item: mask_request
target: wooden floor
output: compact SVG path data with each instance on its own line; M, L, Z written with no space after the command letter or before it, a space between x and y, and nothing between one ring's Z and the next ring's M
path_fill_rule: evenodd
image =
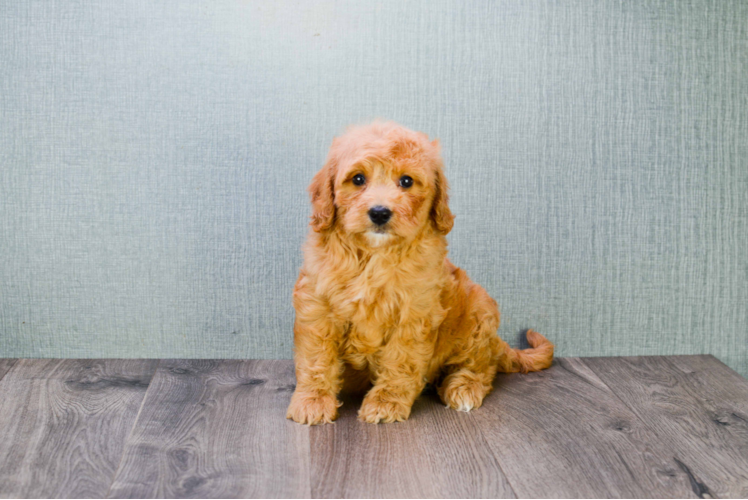
M356 421L357 401L346 401L336 424L308 428L285 420L285 410L295 385L291 361L117 360L0 360L0 497L560 497L748 497L748 382L711 356L582 358L557 359L551 369L535 374L499 376L483 407L466 414L446 409L432 393L421 396L408 422L373 426Z

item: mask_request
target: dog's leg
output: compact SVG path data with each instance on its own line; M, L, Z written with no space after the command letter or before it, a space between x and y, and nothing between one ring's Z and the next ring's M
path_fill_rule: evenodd
M430 332L424 336L422 325L413 325L399 328L398 332L392 336L380 352L376 365L376 379L373 386L366 395L359 411L359 419L369 423L387 423L405 420L409 417L412 405L425 386L428 367L434 351L434 339Z
M484 398L491 391L494 378L497 371L497 360L496 351L501 340L495 336L496 325L492 320L478 325L478 331L470 337L476 341L469 350L461 350L446 366L447 375L441 383L438 389L438 394L447 407L460 411L468 411L481 406Z
M491 391L494 378L501 358L501 352L506 345L496 334L500 317L495 303L482 288L473 287L470 313L467 317L472 319L460 325L461 330L457 336L462 341L453 346L454 352L446 361L444 369L447 375L438 387L438 393L443 402L450 408L460 411L468 411L481 406L484 398Z
M343 364L339 354L339 346L342 328L323 317L319 317L314 321L308 321L308 318L299 318L298 309L295 327L295 362L297 385L287 412L287 417L299 423L313 425L333 422L337 417L340 404L337 397L342 385L341 379Z
M474 340L472 348L463 350L446 364L447 374L437 391L443 402L449 407L459 411L468 411L481 406L484 399L491 391L497 370L506 373L535 371L546 368L552 363L553 345L541 335L532 331L528 331L528 340L534 348L522 351L513 349L495 334L496 326L492 320L479 325L476 333L469 337Z

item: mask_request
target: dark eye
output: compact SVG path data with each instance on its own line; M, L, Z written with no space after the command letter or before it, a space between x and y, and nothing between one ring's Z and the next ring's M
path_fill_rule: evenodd
M365 184L366 180L365 176L361 174L356 174L352 179L353 184L357 186L360 186Z
M409 176L405 175L401 177L399 181L399 185L404 188L410 188L413 184L413 179Z

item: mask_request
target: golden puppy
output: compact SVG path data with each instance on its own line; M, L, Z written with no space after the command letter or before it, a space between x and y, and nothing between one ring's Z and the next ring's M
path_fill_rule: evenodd
M368 423L402 421L408 418L413 403L427 383L437 383L439 396L448 407L465 412L479 407L491 388L496 372L529 372L551 366L554 346L543 336L530 330L526 336L532 348L522 351L512 349L496 335L500 320L496 301L448 260L446 235L453 226L438 141L430 142L425 134L414 132L392 122L376 122L368 126L353 128L333 142L326 164L314 177L309 189L313 208L310 233L304 248L304 262L292 296L296 314L294 330L297 385L286 416L302 424L330 423L337 417L341 390L367 390L358 417Z

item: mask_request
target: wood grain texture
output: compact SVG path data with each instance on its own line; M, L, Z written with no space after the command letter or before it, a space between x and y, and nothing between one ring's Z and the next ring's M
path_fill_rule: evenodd
M0 383L0 497L104 497L112 481L126 441L157 364L157 360L18 360Z
M467 414L445 409L433 393L420 397L408 422L374 426L356 420L360 399L346 399L336 424L309 428L285 420L285 410L295 385L292 361L165 361L143 360L0 360L0 497L333 497L748 497L748 382L711 356L560 359L547 371L525 375L500 375L484 406Z
M231 498L242 497L309 497L309 428L285 420L285 410L295 385L292 361L243 361L237 360L215 361L177 360L162 362L152 384L124 454L123 461L108 496L116 498L189 497Z
M338 421L331 425L311 428L311 446L312 495L316 498L359 498L363 497L388 498L473 498L478 497L515 498L514 493L470 414L461 413L445 408L435 395L423 395L417 400L409 420L403 423L373 425L360 422L356 418L361 399L345 399Z
M666 357L591 358L583 360L648 426L652 428L674 453L674 459L689 477L695 495L705 497L748 497L748 382L712 356L672 356Z
M0 360L0 379L1 381L4 376L17 361L16 359L3 358L1 359Z
M605 384L577 359L556 359L551 369L529 374L498 375L495 390L486 400L483 407L474 411L474 416L518 497L694 497L688 478L656 435L639 420L636 415L613 394Z

